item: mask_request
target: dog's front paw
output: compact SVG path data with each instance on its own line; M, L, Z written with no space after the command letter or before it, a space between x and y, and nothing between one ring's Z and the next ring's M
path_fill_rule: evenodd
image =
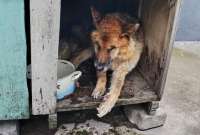
M95 88L92 93L92 97L96 99L101 97L105 92L105 88L103 87L101 88Z
M117 101L118 98L117 97L113 97L108 93L104 98L104 102L100 104L101 105L97 108L98 114L97 115L98 117L102 117L111 111Z

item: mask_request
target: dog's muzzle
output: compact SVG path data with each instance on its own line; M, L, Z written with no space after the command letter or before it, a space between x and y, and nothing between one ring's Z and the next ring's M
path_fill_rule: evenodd
M94 64L96 68L98 71L102 71L106 72L111 66L111 61L109 61L105 63L97 62L99 61L95 60Z

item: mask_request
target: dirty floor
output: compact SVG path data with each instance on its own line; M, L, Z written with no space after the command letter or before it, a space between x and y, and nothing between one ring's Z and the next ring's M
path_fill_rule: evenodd
M170 67L163 99L161 102L161 108L165 110L168 116L166 122L164 126L146 131L138 131L132 124L128 122L121 108L116 108L108 115L102 119L96 118L96 111L94 110L76 111L72 112L60 113L58 116L59 121L59 125L66 124L60 127L60 131L65 130L67 134L71 135L86 134L95 134L99 131L100 135L104 133L110 135L150 135L200 135L200 52L200 44L198 43L191 44L180 42L182 43L177 42L173 51ZM51 135L55 134L55 131L49 131L48 128L47 116L36 116L38 117L33 117L29 120L21 121L21 135ZM82 132L80 133L79 128Z

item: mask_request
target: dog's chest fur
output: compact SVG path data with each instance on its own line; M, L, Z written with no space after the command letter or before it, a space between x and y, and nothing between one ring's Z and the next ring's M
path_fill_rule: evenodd
M122 67L122 69L128 71L126 72L130 72L137 64L140 58L141 52L142 54L143 46L143 42L142 42L138 40L134 38L136 37L132 37L130 40L129 45L125 52L121 54L119 54L119 57L114 60L112 64L112 70L116 70L117 68Z
M130 46L132 49L133 50L129 49L132 51L133 51L133 55L131 59L128 60L128 69L129 71L133 69L134 67L135 69L135 65L136 66L138 62L143 49L143 43L139 41L137 41L131 38L130 42Z

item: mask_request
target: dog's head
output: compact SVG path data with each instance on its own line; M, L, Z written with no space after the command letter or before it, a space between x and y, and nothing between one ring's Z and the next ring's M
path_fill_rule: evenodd
M96 10L93 8L91 8L92 18L93 16L93 22L96 28L96 30L91 33L91 37L95 50L96 57L95 60L95 67L100 71L106 71L111 67L112 63L113 60L118 57L120 52L124 50L126 48L128 48L130 37L133 33L137 31L139 27L139 23L128 23L121 19L118 14L107 14L106 16L102 17L100 13Z

